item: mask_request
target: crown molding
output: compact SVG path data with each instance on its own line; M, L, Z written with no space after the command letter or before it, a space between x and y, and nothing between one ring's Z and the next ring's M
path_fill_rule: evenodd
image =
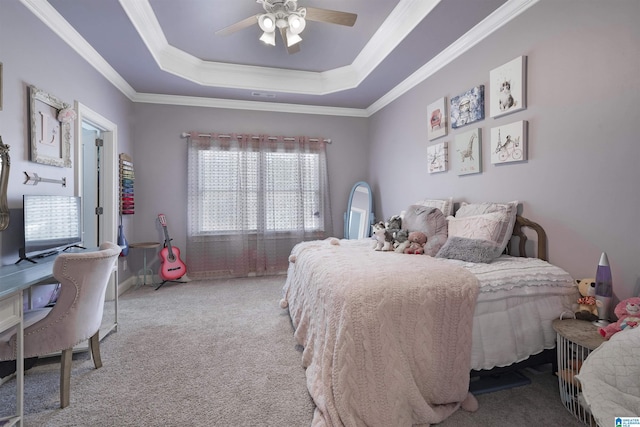
M425 80L476 45L497 30L535 4L541 0L508 0L507 2L449 46L391 90L384 95L366 109L368 116L374 114L417 85Z
M541 0L510 0L406 79L365 109L344 108L268 102L232 100L209 98L137 93L59 13L45 0L19 0L37 17L119 90L133 102L275 112L358 117L369 117L438 71L491 34ZM237 80L239 75L249 68L255 79L254 84L246 86L229 86L256 90L273 91L259 84L274 80L274 69L280 78L285 74L289 77L290 72L307 83L313 82L322 87L320 94L335 92L345 87L355 87L362 81L363 69L377 66L381 60L375 58L373 53L367 53L368 44L352 65L318 73L205 62L167 44L153 12L149 18L148 11L143 13L146 23L138 22L141 26L152 28L155 33L152 53L161 59L159 63L171 63L173 68L166 70L182 72L180 66L190 70L200 69L204 75L220 73L227 79ZM440 0L402 0L373 37L396 37L396 44L380 50L378 54L386 56L385 50L392 49L401 41L402 33L397 31L394 36L387 36L403 19L415 19L414 8L424 15L415 22L420 22ZM148 0L120 0L120 3L135 4L134 9L151 10ZM298 93L294 89L289 86L285 92ZM323 78L317 78L312 74L323 74ZM201 78L192 81L200 83ZM209 81L210 86L215 82Z
M282 103L232 100L199 97L164 95L144 93L139 93L134 97L134 102L155 104L189 106L229 109L247 110L271 112L337 116L352 117L368 117L367 111L362 109L331 107Z
M376 68L425 17L439 4L441 0L415 0L413 1L400 1L355 59L351 65L356 71L359 77L358 85Z
M163 70L198 84L206 86L313 95L324 95L357 87L379 64L441 0L401 0L351 65L321 72L312 72L253 66L238 65L201 60L169 44L148 0L119 0L122 7L158 65Z
M52 7L48 1L44 0L20 0L22 4L26 7L84 59L127 97L132 100L136 92L86 40Z

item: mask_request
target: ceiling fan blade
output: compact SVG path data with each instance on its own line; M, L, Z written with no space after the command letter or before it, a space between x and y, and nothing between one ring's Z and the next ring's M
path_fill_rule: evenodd
M296 44L286 48L289 54L294 54L299 52L300 50L300 43L298 43Z
M258 23L258 16L260 15L255 15L238 22L220 30L216 31L215 35L221 35L225 36L231 34L235 32L251 26Z
M326 9L322 9L310 7L305 7L306 11L306 20L330 23L347 26L353 26L355 23L357 18L357 14Z
M286 48L289 54L294 54L300 51L300 43L297 43L291 46L288 46L287 40L286 29L281 27L280 32L284 45Z

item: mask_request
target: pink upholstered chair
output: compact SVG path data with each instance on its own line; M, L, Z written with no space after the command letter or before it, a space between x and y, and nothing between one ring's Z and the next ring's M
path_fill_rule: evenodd
M42 356L61 351L60 398L60 408L68 407L70 395L70 378L73 347L88 339L91 352L96 369L102 366L99 347L99 331L102 321L105 295L109 278L121 248L113 243L104 242L97 251L80 253L61 253L54 262L53 275L61 284L60 291L56 304L51 308L38 309L25 313L24 346L24 358ZM16 338L14 333L10 339L0 337L0 360L16 360Z

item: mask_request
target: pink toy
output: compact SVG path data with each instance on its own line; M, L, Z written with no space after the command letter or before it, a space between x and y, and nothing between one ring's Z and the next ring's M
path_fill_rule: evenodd
M614 311L618 319L617 322L611 324L605 327L599 328L599 332L605 339L609 339L613 335L618 332L627 328L633 328L640 325L640 297L633 297L624 300L618 303Z
M427 236L423 233L419 231L411 231L408 236L409 245L404 249L404 254L424 254L424 246L427 241Z

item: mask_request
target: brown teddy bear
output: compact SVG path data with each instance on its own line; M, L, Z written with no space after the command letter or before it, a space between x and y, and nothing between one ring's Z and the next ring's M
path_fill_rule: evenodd
M408 238L409 245L404 249L404 254L424 254L424 246L427 241L427 236L423 232L417 231L413 231L409 233Z
M595 287L596 283L594 278L585 278L587 279L576 280L581 297L577 301L578 306L575 315L576 319L591 321L598 320L598 315L595 296Z

